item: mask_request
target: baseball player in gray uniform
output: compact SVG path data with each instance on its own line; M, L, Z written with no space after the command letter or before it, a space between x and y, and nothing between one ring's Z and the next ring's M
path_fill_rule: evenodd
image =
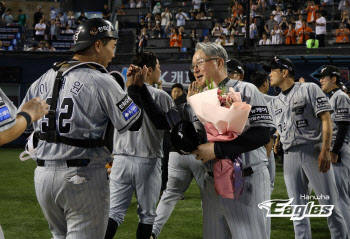
M235 80L242 81L244 80L244 76L245 72L244 69L244 65L236 59L233 58L227 61L227 71L228 77Z
M127 74L130 84L127 95L105 68L114 56L117 37L117 33L109 21L97 18L86 21L78 27L74 37L75 45L70 49L75 52L73 59L67 62L57 64L31 85L23 102L39 96L50 104L49 115L32 124L35 131L40 133L39 142L37 148L37 167L35 171L35 185L36 195L54 238L104 238L107 226L109 207L109 189L105 166L112 158L110 153L107 149L103 136L109 135L106 130L109 120L119 133L123 133L128 130L138 130L142 123L142 114L139 93L148 90L143 83L145 71L131 65Z
M333 123L332 146L331 152L330 154L332 163L337 187L339 192L340 202L339 206L346 223L348 231L350 231L349 188L350 164L350 147L349 143L350 135L349 125L350 121L350 98L340 89L340 73L337 67L331 65L327 65L322 69L320 73L315 75L315 77L320 78L321 88L323 92L327 94L331 106L333 110L331 116Z
M105 239L113 239L117 229L122 223L132 198L134 191L137 198L138 206L139 224L137 230L137 238L150 238L152 232L152 228L156 215L156 205L159 198L161 187L161 159L163 156L162 144L163 145L164 130L158 130L145 113L141 128L137 131L133 132L127 132L121 137L117 130L114 135L114 148L113 152L114 158L112 170L110 176L110 206L109 221ZM147 72L146 85L152 97L158 104L163 111L167 112L175 105L171 98L165 91L157 89L152 86L158 82L161 72L159 62L155 54L151 52L143 52L136 55L133 59L133 64L137 66L147 65Z
M263 96L253 84L248 83L241 81L233 80L227 77L227 72L226 63L228 59L227 53L223 47L213 43L198 43L192 60L195 78L199 85L204 85L205 79L212 78L219 87L223 87L227 90L232 86L236 92L241 92L242 101L246 102L252 106L250 114L243 133L237 139L230 142L218 142L199 145L197 150L193 151L202 162L206 164L207 172L204 177L203 196L203 238L220 238L224 239L231 238L269 238L269 230L267 224L266 212L258 208L258 204L262 202L270 199L270 192L269 173L266 166L267 162L267 153L264 145L268 143L270 139L270 129L273 125L272 118L268 111L266 102ZM242 193L239 199L231 199L223 198L214 191L214 181L212 168L215 158L222 159L227 157L232 158L239 154L242 160L242 165L244 185Z
M254 71L250 77L250 82L254 84L263 95L267 103L269 103L274 97L267 94L268 91L270 86L269 84L269 80L265 72L259 71L255 72ZM276 167L275 164L275 159L273 151L273 138L272 136L270 141L265 147L267 151L268 163L268 167L270 176L270 180L271 192L271 194L274 188L275 174ZM270 111L271 113L271 109L269 109Z
M48 104L43 100L38 97L29 101L21 107L21 112L17 113L17 109L14 105L0 88L0 146L4 144L8 143L14 140L19 137L32 122L36 121L41 118L48 113Z
M193 179L195 179L201 191L202 191L203 187L203 181L204 175L206 171L202 163L195 159L195 155L191 154L187 155L182 155L177 152L170 152L169 156L168 171L168 182L157 207L156 213L157 217L156 218L153 226L152 235L153 239L157 238L169 218L182 194L185 193ZM196 120L194 114L191 118L192 122Z
M329 228L332 238L347 238L347 231L343 217L339 209L339 196L335 181L334 174L330 160L330 153L332 129L330 112L332 109L327 98L318 86L312 83L302 84L294 82L295 66L289 59L285 58L275 57L271 62L269 66L264 66L264 70L270 70L270 85L274 87L279 86L282 91L278 96L270 101L274 121L277 128L284 151L284 178L286 185L289 198L294 198L293 205L306 205L308 200L304 197L308 194L308 184L309 182L314 190L315 194L319 196L319 203L322 205L335 205L332 213L327 219ZM309 218L305 217L303 220L293 220L295 234L295 238L311 238L311 230ZM328 201L325 196L329 197Z

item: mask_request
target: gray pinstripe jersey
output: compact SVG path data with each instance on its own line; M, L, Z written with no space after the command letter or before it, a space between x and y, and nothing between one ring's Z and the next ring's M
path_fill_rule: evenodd
M0 132L2 132L10 128L15 125L16 121L16 113L17 109L1 89L0 90Z
M335 141L338 130L338 127L336 122L347 121L345 122L350 122L350 98L345 93L340 90L337 90L332 96L329 100L331 106L333 110L333 112L331 116L333 123L333 130L332 141ZM350 133L350 129L349 127L347 135L345 139L345 143L349 141Z
M277 97L276 96L272 96L265 94L263 94L264 98L267 104L268 103L273 99Z
M109 118L117 130L121 133L125 132L140 115L140 110L121 88L112 76L101 66L105 73L87 67L74 69L63 75L63 80L59 95L57 107L56 120L57 129L62 136L78 139L97 139L103 137ZM67 159L112 159L106 147L94 148L85 148L75 147L59 143L55 144L39 141L37 149L37 158L48 160ZM52 94L56 73L52 68L30 86L23 103L33 98L38 96L50 103L50 98ZM38 121L33 123L35 131L43 132L48 123L48 119L44 117Z
M253 84L241 81L230 79L225 86L227 90L231 87L237 92L241 92L242 101L247 103L252 106L244 131L248 130L251 127L274 127L272 118L271 114L268 109L265 97ZM256 149L245 153L241 154L243 164L243 168L248 168L246 167L257 165L263 162L267 162L267 157L266 150L264 146Z
M267 104L262 93L258 91L258 90L253 84L241 81L231 79L225 84L225 89L229 91L229 87L233 87L234 90L241 93L242 101L247 103L252 106L251 111L245 126L244 131L246 131L251 127L274 127L272 118L268 109ZM256 149L242 154L241 156L243 167L244 169L252 166L258 165L263 162L267 162L267 154L266 150L264 146L263 146ZM204 165L210 170L212 168L214 161L210 161Z
M318 117L319 113L332 110L327 97L317 85L313 83L304 84L296 83L293 88L287 95L281 93L269 103L271 106L273 118L282 142L284 150L300 145L314 143L320 143L322 140L322 125L321 121Z
M163 144L164 130L157 130L146 114L144 114L143 122L141 128L137 131L128 131L122 136L117 132L114 133L114 140L113 155L127 155L148 158L163 158L163 151L162 146ZM174 102L171 98L165 91L157 89L153 87L146 83L147 88L155 102L160 106L162 110L166 112L170 110L174 106Z

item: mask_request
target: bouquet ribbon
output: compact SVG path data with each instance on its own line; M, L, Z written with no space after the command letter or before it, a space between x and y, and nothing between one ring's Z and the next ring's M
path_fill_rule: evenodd
M214 184L214 188L217 194L222 196L223 198L236 199L238 200L243 189L242 160L237 156L232 158L216 159L213 166ZM230 131L228 131L224 134L219 134L217 130L212 123L207 123L204 125L207 133L207 137L209 142L222 141L231 141L238 137L237 135Z

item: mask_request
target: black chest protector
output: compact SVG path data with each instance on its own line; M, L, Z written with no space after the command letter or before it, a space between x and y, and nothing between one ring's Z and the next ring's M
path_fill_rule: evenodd
M90 148L94 148L106 146L111 153L113 149L113 138L114 128L110 120L102 137L97 139L76 139L60 135L57 129L56 123L57 105L59 94L59 89L61 88L63 76L73 69L82 68L91 68L99 71L103 73L108 73L105 68L100 65L93 62L66 61L65 61L66 62L56 63L53 68L57 73L55 80L52 94L52 98L48 115L48 126L45 132L38 135L39 140L43 140L49 143L62 143L68 145L77 147Z

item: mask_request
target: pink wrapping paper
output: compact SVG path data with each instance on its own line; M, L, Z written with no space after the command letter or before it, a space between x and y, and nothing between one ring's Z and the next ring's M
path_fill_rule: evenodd
M226 108L221 106L217 95L217 89L210 90L197 94L193 96L189 97L188 101L195 113L199 120L205 125L205 123L212 123L219 133L220 134L225 134L228 130L236 134L241 134L244 128L250 112L251 106L245 102L241 102L240 93L238 92L234 92L233 88L229 88L231 93L235 93L233 97L237 100L232 104L230 108Z
M238 137L243 131L247 121L250 112L251 106L241 100L241 96L239 92L235 92L231 86L227 94L234 100L230 108L226 108L220 105L217 93L218 89L209 90L189 97L188 101L198 118L204 124L207 134L208 142L225 141L231 141ZM234 199L236 194L236 199L238 199L241 191L243 189L242 172L237 170L241 165L240 159L236 158L233 162L231 159L216 159L213 167L214 177L214 186L216 193L225 198ZM239 191L235 193L235 189ZM235 174L237 178L235 181Z

